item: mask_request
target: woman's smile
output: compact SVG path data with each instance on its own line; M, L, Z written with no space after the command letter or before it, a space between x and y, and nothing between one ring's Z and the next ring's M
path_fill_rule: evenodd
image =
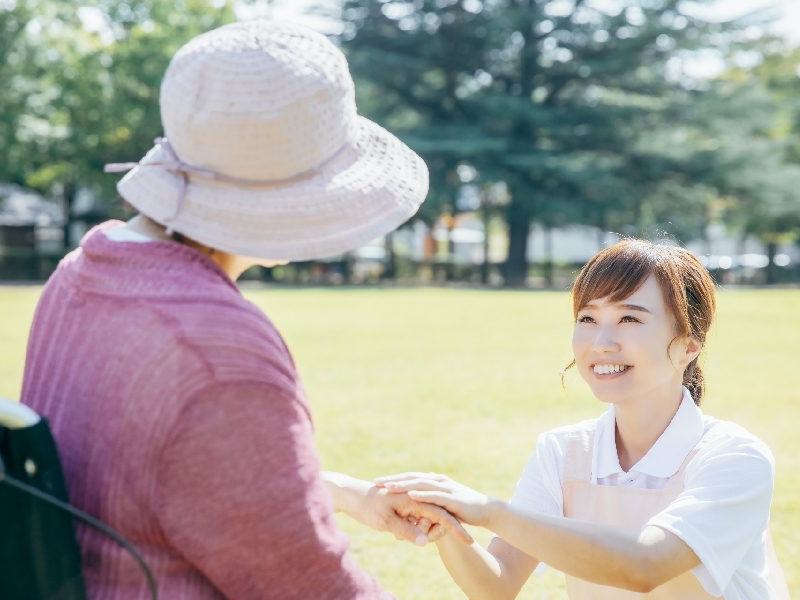
M616 363L596 363L592 365L592 370L595 377L602 380L618 378L622 376L633 368L633 365L628 365Z

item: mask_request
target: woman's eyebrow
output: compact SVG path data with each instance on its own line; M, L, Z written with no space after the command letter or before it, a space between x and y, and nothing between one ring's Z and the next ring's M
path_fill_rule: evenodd
M624 309L643 312L647 313L652 314L650 310L642 306L633 304L618 304L619 307Z
M650 310L640 305L625 303L623 304L614 304L613 307L629 310L644 312L649 314L653 314ZM579 310L598 310L601 308L593 302L588 304Z

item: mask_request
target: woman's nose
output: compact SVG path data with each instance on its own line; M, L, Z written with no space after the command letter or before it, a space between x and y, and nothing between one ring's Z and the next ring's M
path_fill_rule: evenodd
M615 351L619 349L619 344L616 340L612 330L606 327L600 327L593 341L593 350L598 351Z

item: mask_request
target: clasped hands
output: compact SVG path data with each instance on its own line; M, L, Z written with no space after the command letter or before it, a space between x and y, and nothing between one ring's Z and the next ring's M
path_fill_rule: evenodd
M326 473L325 479L333 497L336 510L344 512L359 522L374 529L394 534L397 539L408 541L424 547L425 543L438 541L447 533L466 545L474 541L461 522L481 526L486 525L493 500L442 475L413 472L378 478L372 483L337 473Z

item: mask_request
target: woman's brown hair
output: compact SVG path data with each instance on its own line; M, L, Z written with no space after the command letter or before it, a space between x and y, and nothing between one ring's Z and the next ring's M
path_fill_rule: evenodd
M606 298L614 304L629 297L652 275L656 278L664 296L665 302L675 319L676 329L676 339L690 337L704 344L715 314L716 306L715 289L713 281L708 273L693 254L681 247L635 239L626 239L605 249L593 257L581 270L572 287L573 312L576 320L580 310L593 300ZM690 392L695 403L699 405L703 395L705 383L704 376L696 358L686 368L683 375L683 384Z

